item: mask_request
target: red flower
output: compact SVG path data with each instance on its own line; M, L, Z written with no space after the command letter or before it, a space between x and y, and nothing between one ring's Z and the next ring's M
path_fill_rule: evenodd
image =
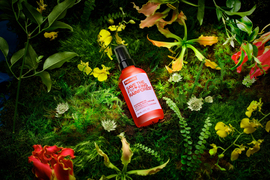
M266 46L265 48L265 43L269 41L270 39L270 32L263 34L260 38L256 39L253 43L258 49L258 53L257 57L261 63L262 67L264 65L266 65L266 66L262 68L266 71L270 68L270 46ZM250 74L250 78L251 78L259 76L263 74L263 71L258 67L257 62L256 62L254 67L251 69ZM239 49L241 50L230 57L235 61L235 64L237 64L241 55L241 51L243 50L245 52L242 48ZM246 52L242 64L238 67L237 68L237 72L240 73L242 69L242 65L249 60L248 59Z
M71 160L66 158L69 155L71 159L75 158L74 154L74 150L70 148L57 147L56 145L52 146L44 146L42 149L42 145L33 145L34 150L28 160L29 164L32 161L34 166L32 171L38 179L39 180L75 180L74 174L73 171L73 164Z

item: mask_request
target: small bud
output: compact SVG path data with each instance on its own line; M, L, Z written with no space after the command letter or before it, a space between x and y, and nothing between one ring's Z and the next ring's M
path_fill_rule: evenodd
M131 24L135 24L136 22L133 20L129 20L130 25Z
M218 155L219 158L223 158L224 156L224 154L222 154Z
M114 24L114 20L110 18L110 19L107 20L109 24Z

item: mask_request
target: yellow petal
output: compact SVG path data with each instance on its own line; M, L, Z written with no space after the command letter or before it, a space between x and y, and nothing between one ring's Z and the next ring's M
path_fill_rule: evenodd
M268 132L270 131L270 122L269 120L266 124L265 130Z
M197 42L202 45L207 46L205 45L210 45L210 46L218 42L218 38L214 36L205 36L201 35L198 39Z
M182 69L183 63L183 59L177 59L177 60L172 62L172 70L175 71L180 71Z
M206 59L205 64L206 66L211 68L214 69L221 70L220 66L219 68L218 66L215 62L209 61L211 60Z
M233 150L231 154L231 161L234 161L238 159L239 155L239 149L237 148ZM240 152L241 154L241 151Z
M245 112L246 116L251 117L253 111L251 110L249 111L247 111Z
M250 126L250 122L249 118L246 118L242 119L240 124L240 128L245 128Z
M173 70L167 66L165 66L165 67L169 73L173 73Z
M101 82L106 80L107 78L107 74L100 74L98 77L98 81L102 81Z
M225 138L227 135L227 133L223 130L219 130L216 132L221 138Z

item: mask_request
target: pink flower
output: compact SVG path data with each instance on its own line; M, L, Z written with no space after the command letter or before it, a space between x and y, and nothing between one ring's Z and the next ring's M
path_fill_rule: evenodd
M73 171L73 164L71 160L66 158L69 155L71 159L75 158L73 149L69 148L67 148L57 147L56 145L52 146L44 146L43 149L41 145L33 145L34 150L28 160L29 164L32 161L34 166L32 170L38 180L75 180L74 174Z

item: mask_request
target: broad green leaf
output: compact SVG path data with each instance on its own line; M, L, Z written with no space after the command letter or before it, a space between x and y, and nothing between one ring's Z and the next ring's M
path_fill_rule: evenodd
M200 24L201 25L202 25L204 16L205 4L205 0L198 0L198 6L199 4L198 9L197 18Z
M226 2L226 6L229 8L233 8L229 11L233 12L236 12L240 10L241 6L241 2L238 0L228 0Z
M61 67L65 62L79 55L75 54L77 53L71 52L58 52L60 53L56 53L52 55L46 59L43 65L43 70L48 69L50 70Z
M245 55L244 51L242 50L241 49L241 54L240 58L238 62L235 66L230 69L233 70L240 66L242 63L244 59Z
M29 44L28 50L26 54L25 61L25 67L27 67L29 69L37 69L38 65L36 61L36 59L38 56L32 46Z
M251 60L252 59L253 47L251 43L248 43L244 45L243 43L242 47L247 55L249 60Z
M120 171L116 166L111 163L108 156L106 156L108 155L104 153L95 142L94 145L95 143L95 147L99 155L104 157L104 162L105 166L107 166L109 168L113 169L117 171Z
M40 26L43 22L43 15L42 17L41 13L38 12L36 8L35 8L31 5L24 1L23 4L23 9L24 13L26 16L27 17L33 22L38 24Z
M259 64L261 64L260 60L256 57L254 56L255 63L256 62Z
M133 174L143 176L151 175L155 174L165 167L166 167L166 166L170 160L169 158L168 161L163 164L159 166L154 167L149 169L141 170L132 170L127 172L127 174Z
M249 42L253 42L256 38L258 34L259 30L259 27L256 27L249 36L248 39Z
M25 52L25 48L24 48L22 49L21 49L13 54L10 60L11 62L11 66L13 66L16 62L22 58Z
M55 6L51 13L48 16L49 28L55 21L59 20L65 16L68 8L71 8L74 4L76 0L66 0L62 2Z
M253 46L253 56L257 57L258 55L258 47L257 46L252 44Z
M40 73L35 74L37 75L35 76L40 76L42 80L43 84L45 84L47 87L47 92L50 92L52 84L51 77L50 79L50 74L48 72L44 71Z
M242 17L250 15L255 11L256 7L256 4L253 8L248 11L244 12L236 12L224 11L226 14L230 16L237 15Z
M218 19L219 21L222 16L222 11L218 8L216 8L217 19Z
M72 31L73 31L73 28L69 25L63 22L59 21L55 21L49 28L43 30L48 31L54 31L56 29L60 29L58 28L63 29L68 29Z
M0 49L2 52L5 58L7 58L9 51L9 47L7 42L4 38L0 37Z
M250 35L252 32L252 28L253 26L251 21L248 17L244 16L246 17L242 17L239 22L239 20L236 20L237 24L237 27L243 31L248 33Z

